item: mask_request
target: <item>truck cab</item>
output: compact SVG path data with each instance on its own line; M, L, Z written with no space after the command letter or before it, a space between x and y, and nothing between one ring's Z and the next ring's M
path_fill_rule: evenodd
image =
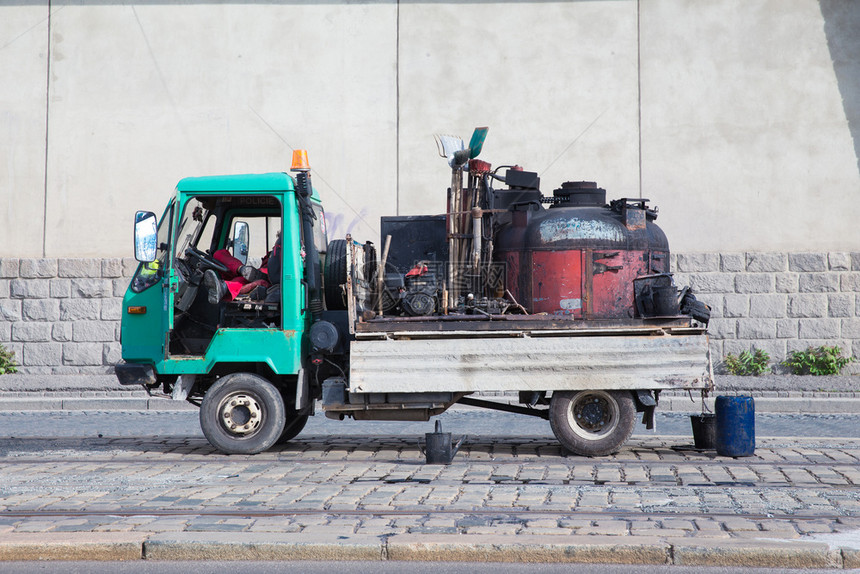
M325 261L326 240L325 215L318 195L312 189L302 197L295 178L285 172L265 174L187 178L180 181L158 222L153 212L138 212L135 217L135 256L141 261L123 299L121 334L123 362L115 369L122 384L144 384L149 390L192 401L201 407L201 427L215 447L228 452L257 452L299 433L313 407L306 373L308 357L306 336L311 318L307 269L321 269ZM266 277L252 293L230 294L213 304L204 280L208 271L221 280L243 281L215 257L223 253L244 264L258 268L280 237L279 252L268 256L280 258L278 277ZM318 257L316 266L306 265L307 257ZM303 226L303 217L311 226Z

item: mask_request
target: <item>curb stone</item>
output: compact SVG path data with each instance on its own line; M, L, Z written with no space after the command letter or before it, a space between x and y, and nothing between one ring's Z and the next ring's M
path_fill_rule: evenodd
M458 536L401 534L388 538L388 556L390 560L407 561L459 561L545 563L586 563L660 565L670 564L670 545L656 538L644 537L625 539L614 536L559 536L557 540L543 536L462 535Z
M89 533L35 533L0 533L0 561L48 560L77 561L85 560L98 561L119 561L140 560L144 557L142 553L144 542L150 533L138 532L103 532L96 535Z
M673 543L673 561L674 565L779 568L803 569L812 568L843 568L842 555L839 548L832 548L826 543L795 540L789 541L774 540L742 541L724 541L690 540L690 543L682 542Z
M265 561L302 560L335 561L373 561L384 560L384 541L378 536L309 534L297 533L257 533L243 532L227 533L205 532L174 532L152 535L143 545L143 556L148 560L226 560Z
M88 560L105 561L158 560L171 561L425 561L448 562L567 563L747 567L794 569L820 568L849 569L860 567L860 550L830 546L824 542L793 540L711 540L667 541L658 537L638 537L631 539L600 535L552 537L529 535L514 536L494 535L428 535L402 534L390 536L328 535L297 533L212 532L173 532L156 534L143 532L100 532L96 541L92 532L72 533L0 533L0 561L81 561Z
M842 550L843 568L847 570L848 569L860 569L860 550L852 549L847 549L843 548Z

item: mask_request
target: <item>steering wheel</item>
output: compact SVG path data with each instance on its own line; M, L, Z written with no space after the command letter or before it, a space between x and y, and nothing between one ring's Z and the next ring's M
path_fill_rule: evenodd
M189 246L185 251L185 255L198 260L201 265L207 268L210 268L220 272L228 272L229 270L225 265L218 261L212 256L204 252L193 247Z

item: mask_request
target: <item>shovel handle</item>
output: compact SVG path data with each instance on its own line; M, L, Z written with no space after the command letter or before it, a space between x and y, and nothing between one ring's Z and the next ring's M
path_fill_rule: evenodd
M466 435L463 435L452 449L452 455L451 453L452 458L456 455L461 445L466 437Z

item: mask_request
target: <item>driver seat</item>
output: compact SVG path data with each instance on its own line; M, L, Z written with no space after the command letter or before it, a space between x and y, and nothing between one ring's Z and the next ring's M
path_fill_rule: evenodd
M222 324L228 327L237 328L277 328L280 324L280 285L276 284L268 289L265 301L253 300L246 296L240 296L226 303L223 308Z

